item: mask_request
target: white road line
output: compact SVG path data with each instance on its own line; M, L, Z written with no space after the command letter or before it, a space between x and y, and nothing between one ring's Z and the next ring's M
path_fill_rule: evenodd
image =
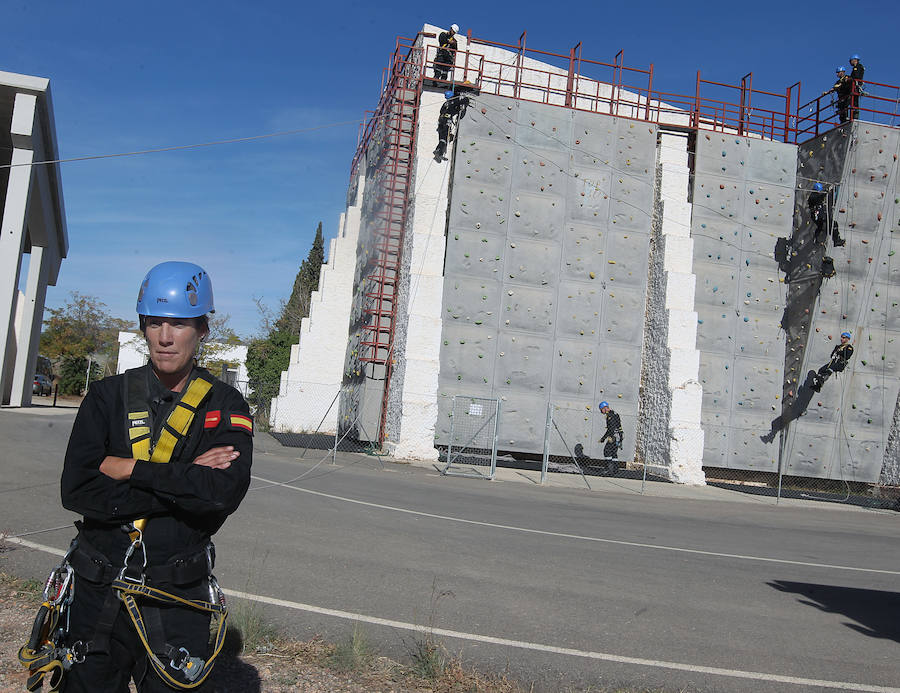
M724 558L799 566L899 576L900 571L799 561L775 558L719 552L602 538L507 525L418 511L400 507L380 504L303 488L280 482L270 480L253 475L253 479L299 492L369 507L441 520L505 530L570 539L618 545Z
M594 660L720 676L802 686L875 693L900 693L900 688L848 682L821 680L762 672L749 671L623 656L609 653L589 651L439 628L429 628L416 624L312 605L229 589L224 589L228 596L285 608L337 618L415 632L425 632L444 637ZM9 536L5 541L62 557L66 551Z

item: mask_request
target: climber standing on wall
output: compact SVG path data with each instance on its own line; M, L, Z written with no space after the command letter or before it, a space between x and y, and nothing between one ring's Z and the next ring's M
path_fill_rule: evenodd
M819 369L816 373L812 374L812 379L811 388L816 392L820 392L823 384L829 378L831 374L843 371L846 367L854 351L853 347L850 343L851 335L848 331L841 334L840 344L835 346L832 351L830 361Z
M434 80L447 80L449 71L453 69L455 63L457 47L457 41L455 36L459 29L458 24L452 24L449 31L441 32L438 37L438 41L439 47L434 60Z
M443 160L451 137L451 126L463 116L469 103L469 98L460 94L454 95L453 91L449 90L444 93L445 101L441 107L437 124L437 129L439 140L438 144L434 151L434 156L437 161Z
M851 66L850 78L852 83L851 100L851 116L853 120L858 119L859 113L859 97L864 94L863 81L864 80L865 68L861 62L859 54L854 54L848 59Z
M827 243L827 232L829 216L829 211L832 206L830 198L833 194L833 189L826 190L824 185L820 182L816 182L808 198L808 207L811 218L816 227L815 236L816 241L823 244ZM845 241L841 238L838 226L834 223L831 229L832 240L835 247L841 247L845 245Z
M608 465L608 471L613 474L618 468L618 451L623 447L624 434L620 416L613 410L606 401L601 401L598 406L601 413L606 416L607 430L601 438L600 442L605 444L603 452L604 458Z
M837 111L840 123L847 122L853 87L853 81L846 73L846 69L843 65L836 68L836 81L832 88L823 92L822 97L832 92L837 95Z

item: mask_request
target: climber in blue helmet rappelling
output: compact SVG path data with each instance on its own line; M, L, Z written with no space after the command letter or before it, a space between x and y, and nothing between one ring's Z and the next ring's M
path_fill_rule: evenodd
M844 371L854 351L853 347L850 343L852 337L850 332L842 332L840 339L840 343L833 348L829 362L821 367L817 372L811 372L810 376L811 380L810 388L816 392L820 392L823 385L832 373L836 373Z
M434 157L436 161L443 161L449 143L452 139L451 129L454 122L458 122L465 114L466 109L470 102L468 97L460 93L456 93L452 90L444 91L445 100L441 107L437 124L438 144L434 151Z

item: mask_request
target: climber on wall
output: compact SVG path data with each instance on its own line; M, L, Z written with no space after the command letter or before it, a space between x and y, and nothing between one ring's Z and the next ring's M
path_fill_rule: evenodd
M816 392L820 392L823 385L832 373L840 372L844 370L853 354L854 350L850 343L851 335L848 331L841 334L841 343L835 346L831 353L830 361L811 376L811 388Z
M440 162L444 158L451 136L451 126L465 115L466 108L469 104L469 98L460 94L455 95L453 91L449 90L444 93L445 101L441 107L437 124L437 129L439 140L438 144L434 151L434 159Z
M808 198L808 206L811 220L815 225L815 240L823 246L827 245L827 231L829 223L830 211L833 205L833 188L826 191L824 185L820 182L816 182ZM834 263L833 258L826 256L822 260L821 270L823 277L829 278L835 275ZM831 225L831 236L834 247L841 247L845 245L845 241L841 238L836 220Z

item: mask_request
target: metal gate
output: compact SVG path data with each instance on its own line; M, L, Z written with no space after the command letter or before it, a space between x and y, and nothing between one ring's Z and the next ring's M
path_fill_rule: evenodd
M496 471L497 451L497 440L500 409L500 398L489 398L455 395L452 400L449 441L446 453L446 464L440 471L442 475L452 475L492 479Z

